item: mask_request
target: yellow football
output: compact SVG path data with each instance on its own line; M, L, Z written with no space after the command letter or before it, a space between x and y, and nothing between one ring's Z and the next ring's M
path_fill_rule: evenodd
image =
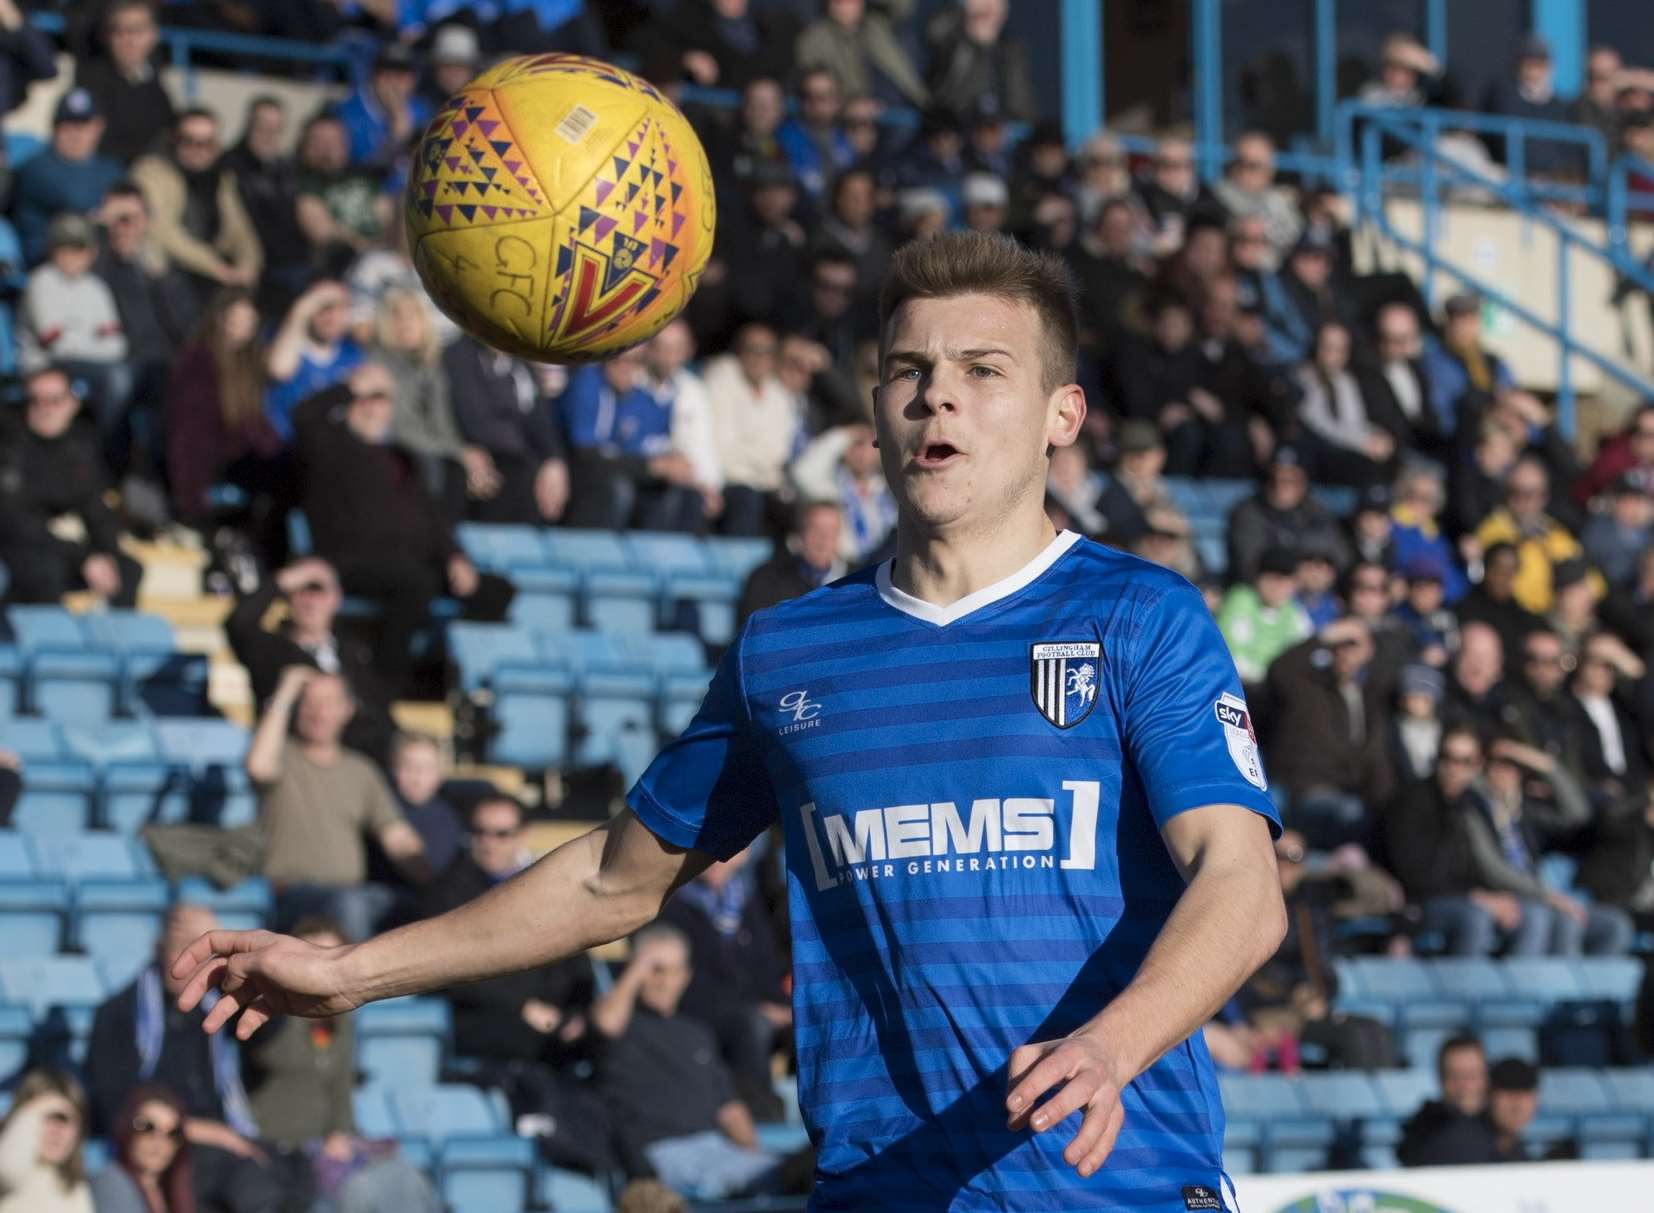
M482 74L446 102L427 127L410 168L405 203L410 248L418 274L435 301L461 328L491 346L529 359L563 363L606 358L651 336L682 310L693 293L712 246L715 223L713 180L703 147L683 114L650 83L602 61L563 53L508 58Z

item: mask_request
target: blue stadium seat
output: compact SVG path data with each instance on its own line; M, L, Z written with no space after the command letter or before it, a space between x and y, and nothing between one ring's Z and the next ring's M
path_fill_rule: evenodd
M1372 1074L1373 1083L1389 1115L1400 1118L1410 1117L1426 1101L1437 1096L1438 1082L1433 1069L1414 1068L1406 1070L1379 1071Z
M268 883L259 877L248 878L229 889L218 889L205 878L189 877L176 883L174 902L200 905L213 911L221 925L227 929L256 929L265 926L270 916L272 899Z
M368 1080L385 1089L409 1085L434 1086L440 1078L444 1044L452 1028L448 1002L438 998L400 998L364 1006L355 1016L356 1055L358 1068L366 1073Z
M1601 1071L1600 1076L1614 1108L1619 1111L1654 1117L1654 1066L1618 1067Z
M501 1098L491 1098L489 1094L475 1087L456 1084L439 1084L430 1086L391 1088L387 1095L393 1117L401 1132L411 1135L422 1135L438 1141L459 1135L492 1136L509 1131L509 1115Z
M489 686L497 669L506 665L534 666L539 663L539 653L533 634L526 628L508 625L456 622L449 625L447 636L450 659L458 672L460 690L466 694L473 694Z
M653 723L656 683L653 674L614 636L602 631L580 630L557 634L546 634L539 637L544 660L572 671L575 677L574 724L575 746L571 761L578 766L616 765L629 780L636 777L652 758L657 742ZM634 638L628 644L641 643Z
M21 657L15 645L8 642L0 642L0 724L8 724L22 708L23 667Z
M543 1165L536 1172L537 1202L559 1213L610 1213L612 1206L608 1193L597 1181L581 1173Z
M518 592L508 608L511 623L535 633L563 631L575 627L576 601L574 594L547 591L539 588L529 588L513 573L513 580Z
M1227 1118L1225 1126L1223 1152L1225 1169L1231 1174L1249 1174L1259 1169L1258 1155L1264 1140L1264 1133L1256 1121Z
M239 825L251 820L254 810L254 798L242 765L250 740L249 731L229 721L213 719L159 718L153 722L162 759L190 773L191 818L227 826Z
M1536 1064L1540 1061L1540 1055L1537 1032L1531 1027L1511 1026L1486 1028L1479 1034L1487 1056L1494 1061L1506 1057L1517 1057Z
M660 614L654 575L644 572L591 572L583 578L583 618L586 626L617 634L636 634L654 631Z
M25 700L32 711L53 719L87 724L109 719L118 709L119 659L112 653L88 649L86 640L74 618L57 607L13 607L10 615L25 669Z
M774 552L774 546L768 538L710 537L704 541L710 565L734 581L743 582L753 570L767 561Z
M504 671L495 689L492 715L498 730L488 741L489 760L531 770L560 770L569 764L570 712L570 679L560 670Z
M1439 1048L1448 1039L1463 1032L1465 1028L1461 1026L1446 1028L1412 1028L1404 1034L1401 1042L1403 1055L1407 1065L1414 1070L1434 1073Z
M93 824L97 789L96 771L90 763L71 757L29 759L25 755L22 793L14 812L12 825L19 830L35 835L84 830ZM48 723L18 719L8 728L6 740L9 745L16 725Z
M571 569L583 577L593 573L634 572L630 553L618 533L600 530L565 528L550 528L541 533L547 565Z
M28 1060L30 1043L34 1028L33 1021L27 1007L6 1004L0 1006L0 1080L8 1079L20 1072Z
M92 645L113 652L119 660L121 706L126 712L156 715L200 715L207 707L208 662L204 654L180 652L170 623L160 616L125 610L111 610L84 616L81 623Z
M1366 1074L1352 1071L1308 1071L1302 1077L1302 1093L1306 1106L1315 1114L1334 1120L1360 1120L1387 1115L1387 1107L1380 1093Z
M6 957L0 958L0 994L7 1002L28 1006L37 1018L52 1008L77 1008L89 1011L104 1000L107 990L93 960L85 956Z
M117 762L103 769L97 824L118 833L135 834L143 825L153 822L179 823L190 819L194 786L189 771L157 758L152 761Z
M1568 1117L1576 1122L1578 1139L1604 1146L1632 1147L1639 1150L1646 1135L1647 1122L1645 1115L1635 1111L1627 1112L1617 1108L1612 1093L1595 1070L1567 1067L1551 1067L1540 1070L1539 1107L1545 1117Z
M696 632L710 644L723 645L733 639L736 600L740 589L740 581L717 568L699 538L689 535L637 532L627 535L635 567L654 570L661 581L662 612L670 619L682 604L696 616Z
M26 837L11 829L0 830L0 880L33 879L37 874L33 852Z
M1469 1022L1469 1008L1462 1002L1441 998L1425 964L1418 960L1381 957L1360 957L1350 961L1350 968L1357 976L1361 990L1367 999L1387 1002L1396 1008L1397 1022L1410 1029L1416 1027L1455 1027Z
M397 1125L390 1107L388 1089L370 1083L358 1087L353 1094L353 1113L357 1132L363 1136L372 1139L386 1139L397 1137Z
M1482 1027L1522 1025L1531 1022L1529 1005L1533 1001L1521 990L1512 986L1501 963L1485 958L1445 957L1424 962L1442 997L1470 1006L1472 1022Z
M70 887L65 880L47 877L18 877L0 880L0 936L5 942L3 955L7 957L42 957L55 955L60 949L66 937L72 902Z
M1302 1083L1278 1074L1219 1074L1225 1109L1232 1118L1256 1121L1264 1131L1266 1142L1271 1146L1320 1148L1323 1152L1334 1134L1331 1122L1315 1113L1306 1102Z
M1501 961L1505 974L1513 989L1526 997L1526 1002L1515 1002L1498 1008L1497 1017L1502 1026L1536 1026L1544 1020L1551 1006L1559 1002L1583 999L1585 995L1575 961L1560 957L1513 957Z
M7 723L4 747L20 755L26 764L69 757L64 747L58 726L51 721L31 718L17 718Z
M1615 1001L1627 1012L1633 1010L1643 978L1643 961L1633 956L1589 956L1574 959L1573 966L1576 978L1585 998Z
M138 878L120 879L90 879L82 881L76 890L74 935L79 949L97 961L108 984L114 989L122 986L152 959L170 897L168 885L162 878Z
M495 1213L522 1209L529 1200L535 1158L534 1143L527 1138L505 1135L486 1136L450 1136L443 1142L440 1153L441 1193L454 1213Z
M546 565L546 553L536 528L523 525L463 523L456 528L456 538L461 548L474 565L483 571L506 574L516 568L529 568Z
M154 868L145 850L131 838L107 832L82 832L38 836L34 841L37 867L43 875L59 877L73 883L86 879L132 879L154 875Z
M63 724L59 730L62 746L69 755L86 761L101 770L114 763L154 761L160 756L154 730L148 723L140 721L110 721L97 726Z

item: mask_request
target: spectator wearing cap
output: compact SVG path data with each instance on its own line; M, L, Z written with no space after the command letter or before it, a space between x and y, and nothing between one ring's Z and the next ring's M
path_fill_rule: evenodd
M33 266L45 258L48 226L55 216L66 213L87 215L96 211L110 186L121 178L120 163L99 151L106 123L90 91L77 87L64 94L56 104L49 145L17 170L12 191L12 213L27 264Z
M1585 791L1554 756L1505 736L1490 745L1484 779L1462 812L1478 887L1513 894L1521 902L1521 921L1508 948L1511 955L1625 954L1635 932L1627 915L1616 907L1586 904L1550 886L1539 871L1539 859L1545 852L1569 844L1592 819Z
M1323 321L1316 329L1309 359L1298 368L1296 376L1301 394L1297 413L1304 429L1303 444L1310 452L1317 480L1333 483L1363 485L1384 479L1396 456L1396 440L1389 432L1375 423L1358 378L1351 369L1351 332L1337 320Z
M483 65L478 34L471 26L456 21L438 27L433 35L428 56L428 70L419 92L420 99L428 111L433 113L477 75Z
M252 288L257 284L264 264L263 247L244 205L234 177L220 162L221 146L219 121L211 111L194 107L181 113L172 132L170 150L146 155L133 165L132 177L148 201L156 243L169 259L190 277L203 303L223 287Z
M50 365L23 375L24 406L20 416L0 419L0 562L9 572L8 602L56 603L70 590L85 588L110 605L131 607L135 602L143 567L119 548L120 523L104 499L109 483L103 460L85 428L74 425L81 404L69 374Z
M1517 1057L1506 1057L1495 1063L1489 1071L1489 1098L1486 1117L1493 1130L1494 1162L1526 1162L1532 1159L1523 1137L1537 1115L1539 1106L1539 1071L1531 1062Z
M1531 35L1522 40L1517 50L1512 78L1492 84L1482 107L1485 112L1527 121L1569 123L1572 119L1569 105L1556 93L1551 48L1542 37ZM1526 170L1532 177L1575 178L1581 175L1580 150L1576 144L1530 138L1524 140L1523 161ZM1501 164L1509 163L1509 153L1503 135L1489 135L1486 140L1490 151Z
M1038 114L1028 53L1019 40L1005 30L1010 10L1008 0L962 0L958 5L940 8L927 23L925 31L929 67L926 80L934 103L965 113L978 98L990 95L1002 100L1003 112L1013 120L1027 122Z
M1399 630L1410 639L1412 649L1424 663L1436 667L1445 666L1451 652L1457 648L1458 621L1444 601L1445 570L1439 558L1422 552L1401 565L1400 572L1406 586L1405 597L1391 612Z
M1417 312L1408 304L1394 301L1379 308L1373 326L1374 356L1358 365L1355 371L1374 423L1389 432L1399 448L1435 454L1445 450L1448 436L1443 431L1432 404L1430 386L1421 358L1422 348Z
M853 153L840 122L844 91L833 71L823 67L803 71L798 84L799 103L796 113L775 128L775 138L782 153L790 164L800 186L814 199L823 196L831 179L853 162Z
M1374 822L1373 813L1393 792L1395 780L1385 727L1399 670L1378 656L1369 628L1359 620L1345 617L1282 653L1269 668L1267 682L1273 718L1269 735L1286 742L1271 749L1271 776L1289 797L1286 819L1304 834L1311 849L1330 850L1348 843L1368 843Z
M1654 499L1654 401L1646 401L1639 407L1624 430L1604 442L1587 470L1577 478L1573 487L1574 500L1581 506L1586 506L1621 479L1628 480L1646 495Z
M1561 633L1549 626L1541 626L1530 631L1521 640L1519 667L1510 680L1509 703L1504 717L1515 738L1542 750L1561 762L1576 782L1584 781L1582 721L1567 688L1569 676L1576 665L1577 653Z
M342 122L330 112L313 116L304 126L298 145L295 216L309 244L312 268L340 275L356 257L383 241L393 219L395 206L378 173L350 164L348 134Z
M1243 684L1251 691L1261 689L1271 664L1285 651L1309 637L1315 630L1308 613L1296 598L1299 558L1294 552L1277 548L1265 553L1251 582L1238 583L1227 592L1217 616L1217 624L1233 656Z
M417 69L410 50L399 42L387 42L380 47L364 81L333 109L347 131L349 161L353 165L379 171L386 171L428 120L431 111L425 99L416 93Z
M1445 687L1445 678L1439 669L1420 663L1414 663L1403 667L1398 678L1396 710L1391 720L1391 757L1399 778L1405 785L1429 779L1434 772L1443 732L1439 711Z
M1351 550L1337 519L1308 493L1309 478L1296 448L1283 444L1275 448L1259 492L1235 505L1228 518L1228 571L1231 577L1249 580L1256 572L1263 553L1275 546L1298 551L1314 548L1330 554L1341 569L1350 563Z
M21 303L19 317L20 364L27 372L55 364L85 383L84 398L100 436L109 441L122 421L132 381L126 362L129 348L113 294L106 283L91 271L97 255L95 232L88 218L68 212L55 218L48 229L48 260L31 273Z
M1415 464L1403 469L1396 481L1393 497L1395 503L1390 512L1394 565L1403 569L1421 560L1429 560L1439 572L1445 601L1449 605L1457 603L1469 589L1469 584L1457 560L1453 548L1440 527L1439 518L1446 505L1445 487L1440 473L1429 465Z
M1163 478L1167 451L1157 428L1148 421L1128 420L1119 425L1116 447L1119 456L1111 474L1106 479L1096 505L1106 523L1104 532L1109 542L1129 547L1158 524L1163 533L1181 535L1186 557L1171 566L1189 570L1185 576L1199 571L1199 562L1189 541L1189 522L1173 501Z
M1552 571L1557 563L1583 556L1583 549L1567 528L1549 514L1550 478L1544 463L1537 456L1525 455L1516 462L1506 479L1504 504L1490 514L1475 530L1475 539L1485 548L1496 542L1509 542L1517 548L1519 568L1514 588L1515 599L1523 608L1541 616L1550 613L1554 602ZM1594 573L1599 588L1601 579Z
M1360 492L1350 519L1350 538L1357 560L1376 564L1385 570L1396 566L1395 522L1391 515L1392 493L1385 485L1369 485Z
M309 244L296 216L297 184L296 168L289 152L289 118L286 103L273 93L256 96L248 104L241 139L222 156L221 165L233 176L243 204L260 240L266 264L260 286L260 307L273 313L283 313L311 275Z
M174 128L177 110L161 80L155 60L159 36L154 0L118 0L104 8L100 30L102 46L101 54L78 62L74 84L86 90L108 123L101 146L104 153L121 164L129 164L152 148L161 134Z
M1444 304L1440 339L1426 342L1421 360L1431 395L1431 405L1444 433L1465 437L1461 424L1461 410L1466 408L1466 398L1473 393L1484 400L1514 388L1514 381L1501 359L1483 346L1481 339L1481 300L1476 296L1462 293L1451 297Z
M1232 219L1244 215L1256 215L1263 218L1271 245L1279 254L1288 251L1298 239L1302 228L1302 218L1290 195L1275 182L1275 148L1273 140L1263 131L1249 131L1238 137L1233 146L1233 157L1226 168L1223 179L1213 187L1213 193Z
M974 172L966 176L961 185L962 225L970 230L991 234L1004 231L1008 216L1009 192L1005 182L999 177L988 173Z
M930 101L927 88L901 42L889 14L897 6L887 0L822 0L822 16L807 26L797 38L794 58L801 71L823 66L833 74L842 96L874 95L884 101L922 107Z

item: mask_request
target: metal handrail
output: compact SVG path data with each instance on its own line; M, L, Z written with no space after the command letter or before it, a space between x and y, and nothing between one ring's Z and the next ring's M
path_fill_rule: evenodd
M1540 317L1496 287L1438 256L1436 249L1440 227L1440 185L1464 181L1503 195L1508 185L1456 162L1425 144L1418 132L1376 118L1362 133L1362 189L1358 201L1361 216L1374 224L1389 241L1420 256L1425 262L1424 294L1429 298L1436 273L1443 273L1493 302L1524 323L1552 337L1558 344L1558 424L1565 434L1572 434L1574 397L1571 360L1577 355L1643 398L1654 397L1654 382L1632 373L1590 347L1579 344L1572 335L1570 253L1576 247L1598 257L1643 288L1654 292L1654 274L1633 263L1624 263L1543 209L1521 208L1526 219L1550 230L1557 237L1558 317L1554 322ZM1403 234L1391 223L1384 207L1380 180L1381 138L1387 134L1414 149L1423 159L1425 230L1422 240Z

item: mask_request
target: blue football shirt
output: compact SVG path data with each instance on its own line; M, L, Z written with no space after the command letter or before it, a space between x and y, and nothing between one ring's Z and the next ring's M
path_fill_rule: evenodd
M1065 532L1021 572L943 609L894 588L887 563L753 616L720 665L698 716L632 788L628 804L665 841L728 858L779 819L785 831L800 1101L819 1159L812 1211L880 1209L892 1213L1119 1210L1177 1213L1219 1206L1223 1114L1212 1064L1198 1034L1169 1051L1124 1091L1124 1126L1105 1166L1084 1180L1060 1156L1081 1122L1079 1113L1042 1135L1006 1129L1007 1058L1018 1045L1064 1036L1092 1018L1131 981L1184 888L1159 829L1180 811L1217 802L1241 805L1278 827L1234 664L1198 592L1178 575Z

